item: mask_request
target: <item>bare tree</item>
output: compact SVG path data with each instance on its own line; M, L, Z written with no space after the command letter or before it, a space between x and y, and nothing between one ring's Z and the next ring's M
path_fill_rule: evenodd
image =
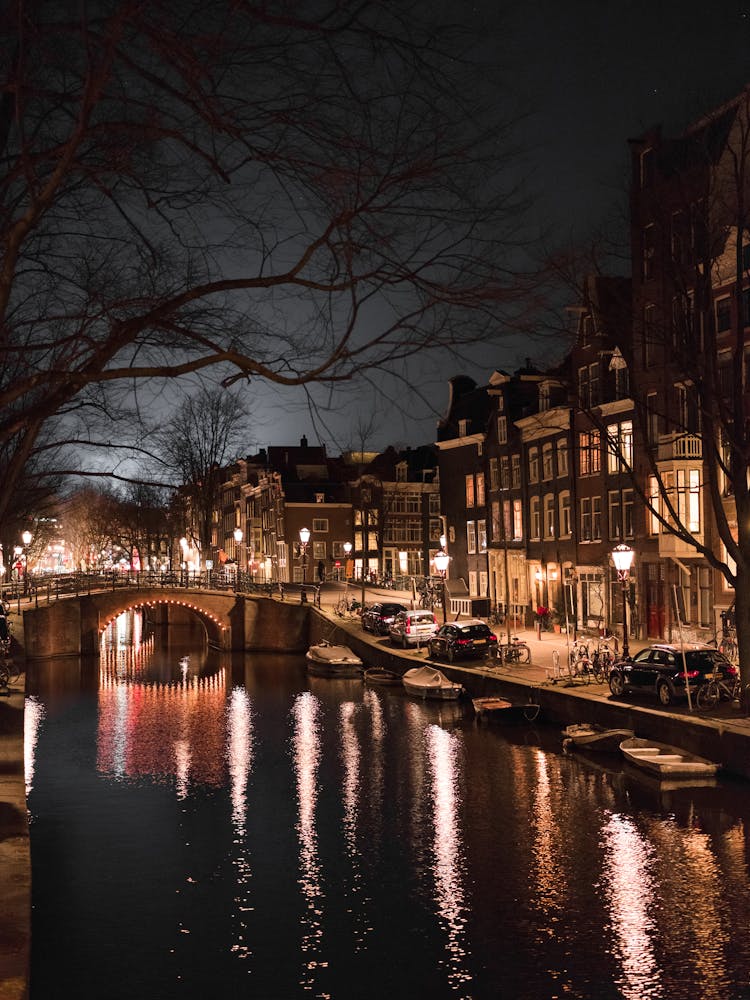
M186 398L172 417L158 433L156 439L158 462L155 474L162 480L171 480L179 489L180 497L190 512L189 522L196 532L195 540L204 554L210 552L213 511L218 508L220 487L226 465L248 447L247 411L237 394L221 389L202 388Z
M424 349L480 342L502 327L499 310L518 301L519 196L507 167L513 114L469 60L471 38L439 16L440 6L424 2L305 0L293 5L221 0L92 1L78 6L18 0L0 12L0 45L6 58L0 105L0 398L0 521L47 424L64 416L55 443L90 448L92 414L109 420L125 394L146 380L171 379L220 364L226 381L261 379L283 386L345 383L367 371L402 364Z

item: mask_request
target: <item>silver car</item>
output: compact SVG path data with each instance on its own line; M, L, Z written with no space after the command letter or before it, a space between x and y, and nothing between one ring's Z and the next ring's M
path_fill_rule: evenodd
M423 610L410 610L399 613L390 625L389 630L390 642L395 645L399 645L403 648L425 644L438 631L438 625L436 617L431 611Z

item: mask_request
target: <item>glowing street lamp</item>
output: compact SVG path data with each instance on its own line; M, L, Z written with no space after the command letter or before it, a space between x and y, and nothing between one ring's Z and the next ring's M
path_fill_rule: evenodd
M443 618L443 624L445 624L447 619L446 604L446 576L450 558L446 552L442 550L435 554L433 561L436 569L442 578L441 598Z
M302 576L301 603L307 603L306 588L305 590L306 580L307 552L307 548L310 538L310 531L307 527L303 527L299 531L301 558Z
M628 628L628 586L629 576L635 554L632 548L624 544L620 544L613 549L612 558L619 580L622 586L623 606L623 657L629 657Z
M23 561L24 583L24 596L27 596L29 591L28 582L28 548L32 540L32 533L28 530L23 530L21 537L23 544Z

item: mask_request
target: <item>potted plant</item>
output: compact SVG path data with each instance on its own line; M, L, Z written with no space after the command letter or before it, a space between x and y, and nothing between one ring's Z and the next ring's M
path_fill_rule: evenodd
M536 608L535 615L535 621L542 630L548 631L551 629L550 616L550 608L541 605Z

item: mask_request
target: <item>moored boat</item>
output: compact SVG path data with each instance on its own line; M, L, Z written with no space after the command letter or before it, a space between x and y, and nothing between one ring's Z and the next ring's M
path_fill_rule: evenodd
M720 770L720 765L678 747L640 738L630 738L621 742L620 747L625 758L635 766L661 778L669 778L705 776L715 775Z
M504 724L517 724L533 722L537 719L540 709L539 705L531 701L526 703L514 702L498 697L479 697L471 700L476 714L479 719Z
M439 670L427 665L419 667L413 668L405 672L402 679L403 686L408 693L424 698L428 698L444 700L452 700L457 699L465 692L462 685L451 681Z
M380 667L367 668L364 672L364 678L366 683L378 685L393 686L402 686L402 676L396 672Z
M306 655L308 673L319 676L349 678L362 677L364 668L362 660L347 646L334 644L324 641L310 646Z
M606 728L594 724L584 723L571 725L563 729L563 747L567 749L574 748L584 749L598 752L619 753L621 744L624 740L634 738L634 732L628 729Z

